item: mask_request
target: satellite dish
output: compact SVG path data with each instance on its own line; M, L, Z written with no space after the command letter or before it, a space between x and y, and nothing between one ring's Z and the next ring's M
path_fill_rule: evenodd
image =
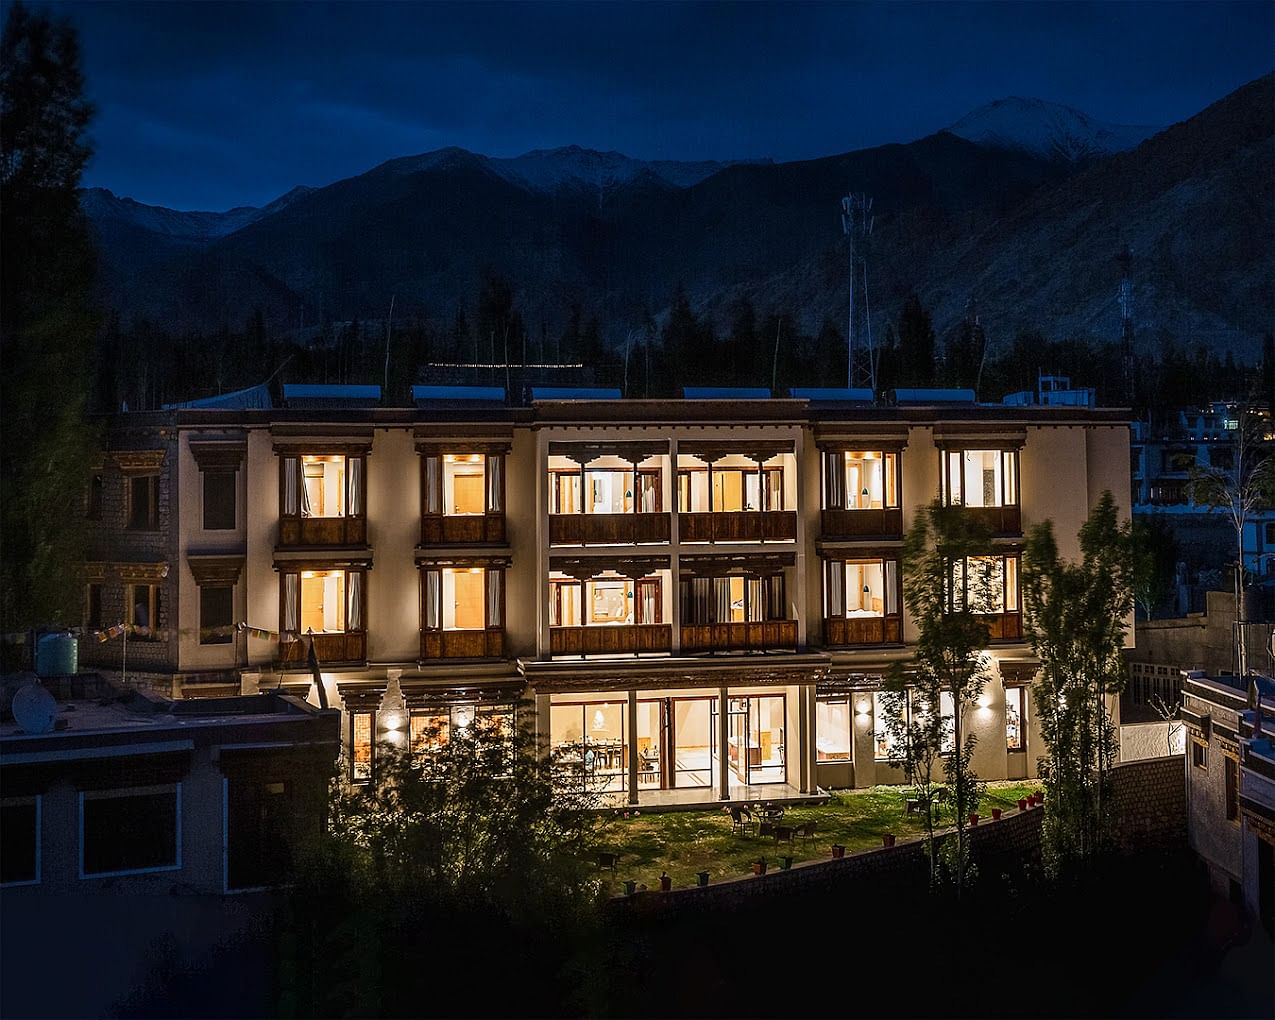
M12 711L16 721L24 733L31 735L47 734L53 731L57 714L57 706L53 695L39 683L31 683L19 689L14 695L12 702Z

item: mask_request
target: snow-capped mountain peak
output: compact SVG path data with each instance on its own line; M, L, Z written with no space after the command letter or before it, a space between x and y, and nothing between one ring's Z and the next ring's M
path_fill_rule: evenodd
M1103 123L1072 107L1043 100L1013 96L993 101L970 112L947 128L950 133L985 146L1024 152L1047 159L1069 162L1116 153L1133 148L1159 131L1159 127Z

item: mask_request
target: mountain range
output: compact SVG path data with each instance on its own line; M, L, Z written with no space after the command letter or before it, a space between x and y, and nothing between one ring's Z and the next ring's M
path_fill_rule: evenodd
M187 213L145 205L98 188L85 190L81 201L99 244L103 298L126 322L144 318L180 333L239 328L258 308L275 332L304 330L329 322L382 317L389 303L449 324L459 307L472 306L485 273L510 279L525 322L553 336L576 306L599 318L613 342L664 312L680 284L698 310L723 322L735 302L746 296L761 313L779 311L813 334L823 322L843 323L847 299L845 246L839 223L839 199L851 190L873 196L875 218L868 258L868 295L879 326L915 291L932 312L941 335L957 327L973 299L994 345L1032 328L1054 338L1119 336L1115 255L1127 243L1133 254L1134 315L1141 344L1166 335L1251 357L1275 318L1275 74L1250 83L1186 121L1161 129L1100 123L1072 108L1019 97L995 101L928 137L810 160L714 162L645 161L573 146L498 159L453 148L388 161L360 175L318 188L297 187L264 207Z

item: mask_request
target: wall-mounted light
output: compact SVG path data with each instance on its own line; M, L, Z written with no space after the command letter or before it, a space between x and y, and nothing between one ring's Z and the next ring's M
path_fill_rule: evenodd
M856 714L861 717L866 717L870 714L871 708L871 702L867 699L859 699L856 703Z
M993 699L989 693L983 692L985 693L980 694L977 700L977 704L980 709L986 709L990 708Z

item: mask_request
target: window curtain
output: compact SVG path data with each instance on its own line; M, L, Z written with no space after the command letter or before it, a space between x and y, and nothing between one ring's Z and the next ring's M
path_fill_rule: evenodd
M430 515L438 515L442 513L442 501L441 458L435 454L424 457L425 479L424 504L424 513Z
M825 490L825 508L834 509L846 509L845 474L845 455L840 451L825 451L823 455Z
M427 630L441 630L441 571L434 569L424 571L424 625Z
M290 634L297 634L299 630L299 573L283 573L283 630Z
M764 501L762 509L769 511L783 511L783 473L781 469L771 468L764 471Z
M897 615L899 611L899 589L898 572L899 564L897 560L885 560L884 564L885 570L885 615Z
M364 573L360 571L348 571L346 577L347 610L346 621L346 632L359 632L364 629L363 614L363 591Z
M747 578L746 583L746 596L745 617L746 621L761 621L767 618L767 599L763 589L764 583L762 578Z
M283 476L283 507L282 512L284 516L298 516L298 482L299 460L294 456L286 456L282 458Z
M643 472L637 475L639 497L638 506L641 513L653 513L659 510L657 500L659 480L659 474Z
M845 616L845 600L844 596L845 582L845 565L843 561L837 560L827 560L825 569L827 585L826 590L826 615L830 618L834 617L839 618Z
M647 624L659 623L661 615L659 583L652 581L640 581L638 585L640 602L638 623Z
M713 583L715 598L714 597L715 610L713 622L725 623L731 621L731 602L730 581L728 577L711 578Z
M787 618L784 576L779 573L768 578L768 603L769 619L776 620L782 620Z
M363 457L348 457L347 462L347 514L351 517L363 516L363 479L365 462Z
M503 570L494 568L486 568L486 626L490 628L499 628L503 626L502 612L503 602Z
M503 471L504 455L496 454L486 456L487 508L487 513L499 513L503 511L503 494L504 490Z

